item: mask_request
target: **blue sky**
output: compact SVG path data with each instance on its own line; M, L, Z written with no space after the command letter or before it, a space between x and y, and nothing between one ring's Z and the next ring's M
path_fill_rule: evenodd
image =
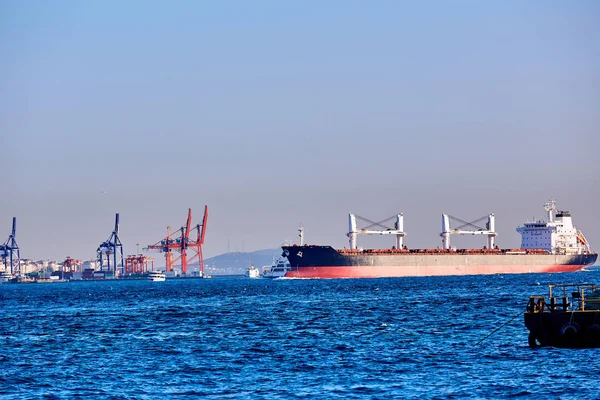
M357 1L298 2L34 1L4 1L0 3L0 167L4 173L0 214L0 240L9 233L12 215L18 217L18 239L24 258L94 258L97 245L111 234L115 211L121 213L121 236L127 254L135 252L135 244L150 245L165 235L167 225L177 227L184 223L188 206L193 208L198 223L205 203L210 213L205 251L207 257L231 250L270 248L295 235L297 224L303 223L309 243L346 245L347 213L351 211L376 221L403 211L409 247L439 246L442 211L470 221L493 211L497 217L498 242L503 248L520 245L515 226L530 218L543 216L542 203L554 196L560 208L571 209L576 224L592 243L600 247L599 174L600 78L600 3L593 1L455 1L451 2ZM391 246L387 239L361 239L365 246ZM458 245L481 247L484 241L460 237Z

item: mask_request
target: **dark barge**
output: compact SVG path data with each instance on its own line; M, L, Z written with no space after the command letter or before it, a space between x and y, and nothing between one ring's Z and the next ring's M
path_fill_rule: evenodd
M529 331L528 343L531 348L550 346L561 348L595 348L600 347L600 285L587 284L559 284L549 285L549 297L539 296L530 296L524 318L525 325Z

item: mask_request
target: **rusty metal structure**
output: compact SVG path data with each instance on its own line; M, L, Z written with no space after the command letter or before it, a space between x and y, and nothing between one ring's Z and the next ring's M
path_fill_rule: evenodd
M148 273L150 271L154 271L154 259L151 257L147 257L143 255L139 254L140 255L131 255L125 258L125 275L139 275Z
M61 272L66 273L71 274L74 272L82 272L82 267L83 263L82 260L72 258L68 256L67 257L63 262L61 266Z

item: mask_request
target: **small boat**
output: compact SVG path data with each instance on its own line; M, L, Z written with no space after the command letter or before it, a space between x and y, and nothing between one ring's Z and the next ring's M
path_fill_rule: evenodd
M245 271L245 276L248 278L260 278L260 271L255 267L251 264L248 268L246 272Z
M8 280L8 283L35 283L38 281L37 280L31 277L23 275L17 275Z
M549 285L549 294L548 298L538 295L530 297L524 316L525 327L529 330L528 343L531 348L550 346L564 348L600 348L600 285L587 284L557 284Z
M280 278L285 276L291 269L291 266L288 260L284 258L279 258L275 264L275 262L269 267L267 266L263 267L263 277L268 278Z
M164 273L160 271L149 271L148 274L148 280L154 281L156 282L165 281L166 279L166 277Z
M0 283L9 283L13 277L12 274L9 273L5 271L4 271L0 273Z

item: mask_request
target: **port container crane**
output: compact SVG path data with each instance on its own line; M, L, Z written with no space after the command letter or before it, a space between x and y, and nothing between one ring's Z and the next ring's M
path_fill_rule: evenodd
M13 217L12 226L12 231L8 238L0 247L0 256L2 259L4 270L8 272L13 275L20 275L20 250L18 245L16 241L16 217Z
M204 215L202 223L191 228L192 214L192 208L189 209L186 225L171 234L171 227L167 227L167 237L152 245L148 245L146 249L165 253L166 269L167 272L172 272L174 264L181 261L181 274L185 276L188 272L188 267L193 261L197 260L198 262L201 276L204 276L204 268L202 248L205 238L207 218L208 218L208 206L205 205ZM194 240L189 237L192 230L196 230L196 239ZM179 256L173 258L173 252L179 252Z
M124 264L123 257L123 249L121 241L118 235L119 231L119 215L117 212L115 220L115 227L109 238L98 246L97 251L97 256L100 266L101 271L103 271L105 259L107 262L107 272L114 271L115 278L117 278L119 265L121 269L121 273L123 273ZM113 260L111 269L111 255Z
M61 266L61 271L63 280L66 277L71 278L74 272L82 272L82 267L83 263L82 260L72 258L68 256L63 262Z
M143 255L140 254L136 255L132 255L128 256L125 260L125 275L135 275L144 274L150 271L150 270L154 271L154 259L150 257L146 257Z

